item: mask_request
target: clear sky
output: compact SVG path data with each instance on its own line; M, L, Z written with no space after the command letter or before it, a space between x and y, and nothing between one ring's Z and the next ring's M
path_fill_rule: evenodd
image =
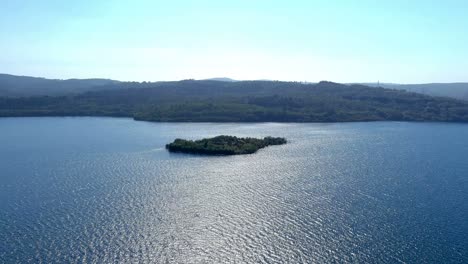
M341 1L287 0L186 1L168 0L83 0L77 1L55 0L0 0L0 72L5 73L53 78L86 78L97 77L141 81L175 80L191 78L229 77L237 79L263 79L309 81L329 80L339 82L376 82L415 83L468 81L468 1L436 0L358 0Z

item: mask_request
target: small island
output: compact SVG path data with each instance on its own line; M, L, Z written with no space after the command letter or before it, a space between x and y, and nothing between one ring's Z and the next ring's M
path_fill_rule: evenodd
M193 141L193 140L176 139L171 143L166 145L166 149L171 152L177 152L194 154L215 155L232 155L251 154L262 148L272 145L277 145L286 144L287 142L285 138L277 137L266 137L261 139L246 137L248 138L240 138L233 136L222 135L211 138L207 138Z

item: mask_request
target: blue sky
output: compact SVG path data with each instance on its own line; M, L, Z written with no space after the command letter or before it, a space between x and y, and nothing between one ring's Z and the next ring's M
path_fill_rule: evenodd
M312 1L239 0L235 1L172 1L82 0L78 1L50 0L33 1L21 0L0 0L0 72L13 74L65 79L98 77L142 81L176 80L190 78L230 77L237 79L263 79L309 81L329 80L339 82L377 82L415 83L468 81L468 1L403 1L399 0L387 1Z

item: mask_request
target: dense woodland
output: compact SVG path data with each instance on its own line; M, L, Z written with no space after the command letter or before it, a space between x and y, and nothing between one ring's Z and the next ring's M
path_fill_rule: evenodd
M260 149L272 145L280 145L288 143L285 138L273 137L265 137L264 139L250 138L240 138L233 136L220 135L216 137L203 139L194 141L192 140L177 139L173 142L165 146L171 152L178 152L195 154L214 155L233 155L250 154L254 153Z
M262 81L251 81L233 82L184 80L177 82L143 83L119 83L101 87L99 91L88 92L76 95L60 96L43 96L14 98L0 97L0 116L103 116L132 117L138 120L178 122L186 121L199 122L320 122L377 121L382 120L405 121L425 121L468 122L468 102L447 98L430 96L398 90L368 87L363 85L346 85L328 82L321 82L317 84L306 84L294 82Z

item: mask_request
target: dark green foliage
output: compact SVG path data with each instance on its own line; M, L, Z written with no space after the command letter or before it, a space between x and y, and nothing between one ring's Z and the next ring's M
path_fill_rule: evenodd
M259 149L272 145L277 145L286 144L287 140L283 138L267 137L263 139L249 138L240 138L233 136L228 136L222 135L216 137L193 141L191 140L177 139L172 143L166 145L166 149L172 152L179 152L196 154L215 155L229 155L250 154L254 153Z
M120 83L112 86L112 90L95 91L73 96L53 97L0 98L0 116L119 116L132 117L138 120L170 122L340 122L363 121L429 121L452 122L468 122L468 102L447 98L429 96L397 90L369 87L361 85L347 85L325 82L314 84L305 84L293 82L258 81L228 82L187 80L178 82L144 83Z

